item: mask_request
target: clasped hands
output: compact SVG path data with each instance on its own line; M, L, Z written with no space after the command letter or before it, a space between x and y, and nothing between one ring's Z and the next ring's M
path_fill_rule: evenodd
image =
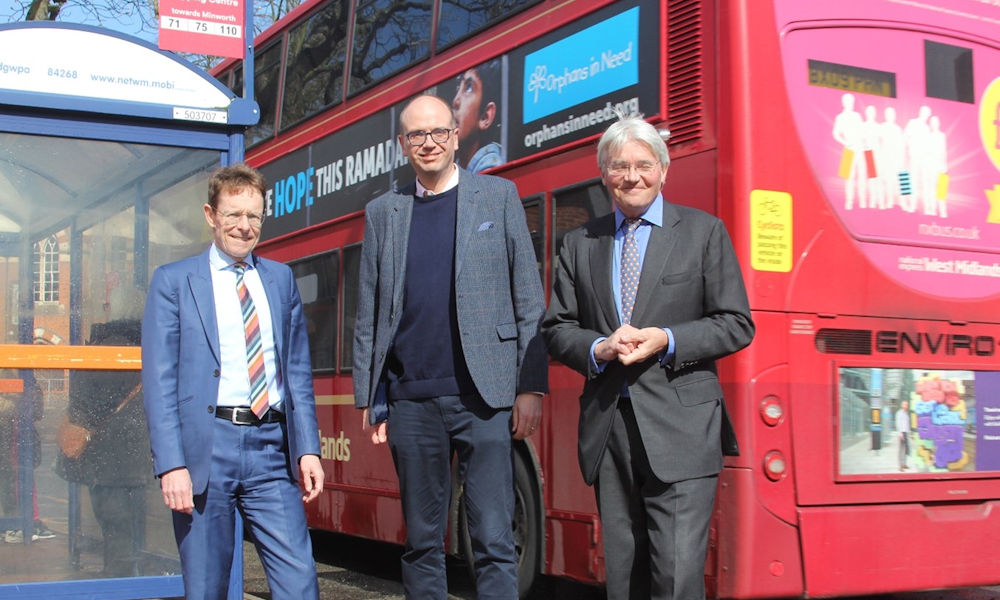
M666 332L662 328L650 327L639 329L627 324L620 327L608 337L594 346L594 358L599 364L617 360L625 365L640 363L666 349L669 343L669 338Z

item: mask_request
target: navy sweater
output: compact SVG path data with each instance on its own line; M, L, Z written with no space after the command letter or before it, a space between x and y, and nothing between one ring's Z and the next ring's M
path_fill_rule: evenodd
M408 244L403 309L388 362L388 395L390 399L414 399L471 393L475 388L464 359L458 327L454 285L455 234L458 192L456 187L444 193L426 198L415 197Z

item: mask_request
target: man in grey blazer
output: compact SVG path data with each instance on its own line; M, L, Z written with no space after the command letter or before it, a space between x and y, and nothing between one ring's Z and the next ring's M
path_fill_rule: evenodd
M547 359L539 328L545 302L521 202L512 183L496 177L475 175L454 165L459 134L449 106L435 96L420 96L411 101L400 114L399 146L416 172L414 184L387 193L368 204L360 270L353 373L355 400L375 444L388 441L398 476L407 535L401 570L407 599L444 600L447 595L444 546L451 494L451 453L457 454L474 553L478 599L517 599L517 562L511 528L514 507L511 438L522 439L533 433L541 420L541 397L547 390Z
M707 535L723 453L736 453L735 437L727 417L714 361L750 344L754 330L740 268L722 221L699 210L666 202L661 194L669 163L666 145L656 129L641 119L629 117L611 125L598 143L598 159L603 181L614 202L615 212L591 221L565 236L543 332L553 357L585 375L579 427L579 460L584 480L595 487L603 527L608 596L610 600L703 599Z

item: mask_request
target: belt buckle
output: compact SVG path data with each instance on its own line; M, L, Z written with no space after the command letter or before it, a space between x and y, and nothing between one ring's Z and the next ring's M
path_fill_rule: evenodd
M247 409L250 413L251 417L247 419L239 419L238 416L243 409L238 407L233 409L231 420L234 425L244 426L254 424L252 419L253 413Z

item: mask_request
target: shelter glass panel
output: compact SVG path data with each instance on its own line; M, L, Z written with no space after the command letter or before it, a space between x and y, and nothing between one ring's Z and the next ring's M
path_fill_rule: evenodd
M137 365L140 325L149 273L157 265L203 251L210 238L201 206L206 202L208 174L221 163L219 151L0 132L0 282L6 298L0 307L0 343L10 345L0 357L0 536L0 584L171 574L179 571L169 511L163 504L153 475ZM60 346L88 346L87 353L64 368L41 365L60 353ZM64 423L75 424L83 447L72 446Z

